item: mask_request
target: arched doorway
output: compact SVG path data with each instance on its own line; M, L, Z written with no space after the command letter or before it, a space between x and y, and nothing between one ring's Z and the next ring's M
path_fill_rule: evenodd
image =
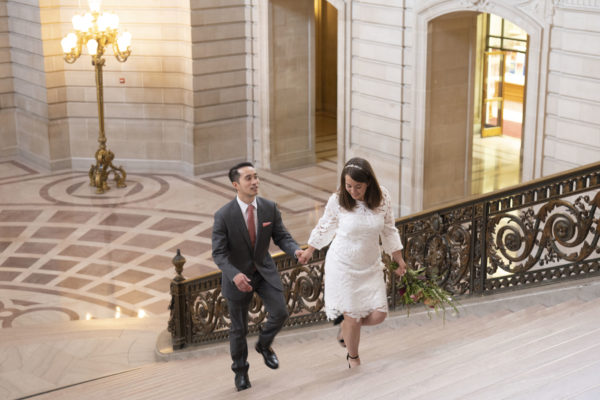
M534 12L526 8L496 0L471 2L432 0L424 3L419 2L415 3L412 22L414 47L407 60L408 65L415 66L412 73L412 93L409 97L412 107L407 117L411 123L411 130L408 136L412 146L411 158L407 161L404 174L411 177L411 185L401 193L401 202L406 212L417 212L423 209L425 194L424 178L425 170L425 144L428 75L425 67L428 63L428 42L430 22L441 16L459 12L492 13L515 23L528 33L526 84L523 97L528 111L524 113L522 129L524 133L522 139L521 181L526 181L541 176L544 130L543 108L545 104L545 97L539 94L544 92L547 82L545 70L548 61L549 41L549 22L546 14L538 10Z
M470 12L457 12L438 17L429 22L427 77L427 96L424 163L424 190L423 207L428 208L460 200L472 194L480 194L521 183L521 141L524 110L525 62L527 55L527 34L516 25L493 14Z

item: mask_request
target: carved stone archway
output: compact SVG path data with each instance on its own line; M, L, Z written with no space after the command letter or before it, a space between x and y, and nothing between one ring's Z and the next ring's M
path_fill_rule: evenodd
M545 100L549 46L549 35L554 6L551 0L534 0L530 1L514 0L459 0L455 1L441 0L415 2L413 26L414 26L414 47L411 66L427 65L427 49L428 25L430 21L442 15L464 11L474 11L495 14L516 24L529 33L527 83L525 98L528 111L524 118L523 129L525 133L523 140L522 181L530 180L541 176L542 152L544 128ZM413 213L422 209L423 198L425 129L426 119L426 75L423 68L413 68L414 89L412 95L413 108L411 118L414 122L412 132L408 133L413 145L413 158L410 166L414 184L412 193L402 193L402 204L410 204L410 209Z

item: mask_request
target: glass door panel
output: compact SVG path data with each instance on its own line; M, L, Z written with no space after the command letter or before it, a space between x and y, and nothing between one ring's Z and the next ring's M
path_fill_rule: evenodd
M504 63L505 55L503 51L491 51L485 53L483 99L483 118L482 137L494 136L502 134L503 90L504 68Z

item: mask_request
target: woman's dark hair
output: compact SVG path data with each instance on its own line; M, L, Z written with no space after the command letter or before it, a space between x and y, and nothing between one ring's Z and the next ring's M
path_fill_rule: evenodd
M373 170L368 161L362 158L356 157L348 160L342 171L341 175L339 193L339 200L340 206L349 211L352 211L356 205L356 201L352 197L346 189L346 184L345 179L346 175L350 176L353 180L361 183L365 183L368 185L365 193L364 200L368 208L372 210L381 205L382 199L382 192Z
M250 162L242 162L232 167L229 171L229 178L232 183L235 182L239 182L240 175L239 170L240 169L244 167L253 167L254 169L254 165Z

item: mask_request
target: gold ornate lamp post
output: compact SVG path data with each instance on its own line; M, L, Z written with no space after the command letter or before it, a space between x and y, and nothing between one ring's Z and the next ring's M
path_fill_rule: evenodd
M112 46L114 55L119 62L125 62L130 54L131 34L127 32L118 32L119 19L117 15L109 12L100 12L100 6L101 0L88 0L90 11L73 17L72 21L75 32L71 32L62 39L61 44L65 55L64 59L68 63L74 63L82 53L82 48L84 44L92 58L92 64L95 68L99 124L99 147L95 154L96 164L91 166L89 173L90 185L96 187L96 193L101 194L110 188L106 182L109 175L112 171L117 187L125 187L126 173L122 167L113 167L114 154L106 148L106 138L104 130L104 111L102 71L105 61L103 57L106 48Z

